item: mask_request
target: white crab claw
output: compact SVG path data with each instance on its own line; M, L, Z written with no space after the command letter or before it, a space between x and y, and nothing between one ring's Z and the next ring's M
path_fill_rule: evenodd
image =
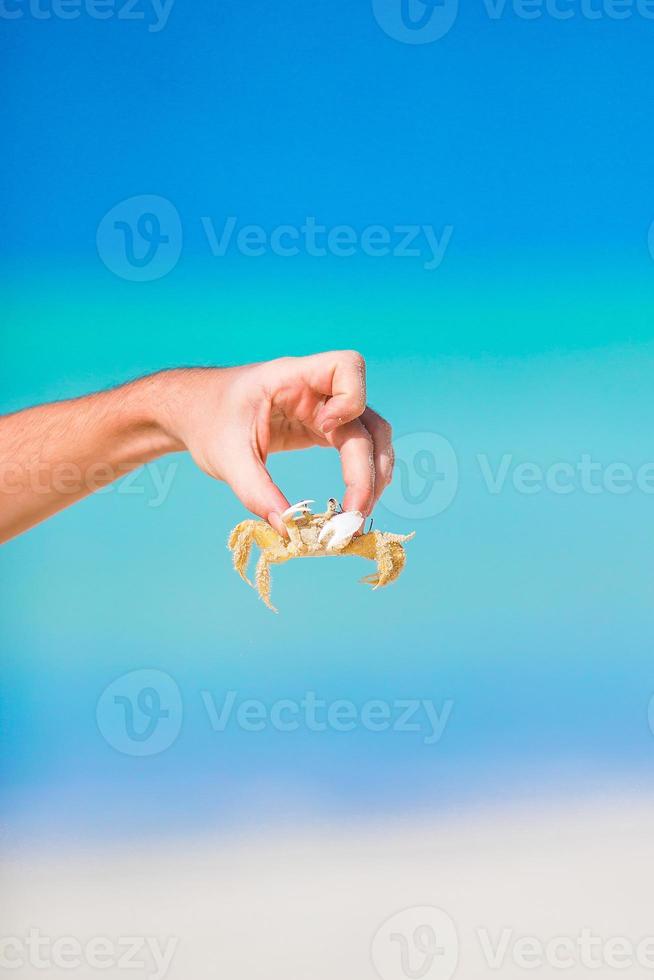
M291 518L294 514L299 513L307 509L307 505L316 502L313 500L305 500L291 506L280 515L283 522Z
M318 539L320 544L331 549L339 550L346 547L356 532L360 529L364 522L362 514L357 511L339 513L327 521L321 530Z

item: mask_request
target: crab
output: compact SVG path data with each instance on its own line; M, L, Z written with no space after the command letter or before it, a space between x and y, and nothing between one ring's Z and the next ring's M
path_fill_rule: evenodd
M282 563L294 558L352 555L370 559L377 562L377 572L365 577L360 581L377 589L395 580L403 569L406 558L403 544L414 537L415 532L405 535L371 530L367 533L358 534L364 523L363 515L357 511L343 512L337 500L330 497L325 513L313 514L309 506L314 500L305 500L293 505L281 514L281 518L288 531L288 539L283 538L268 522L251 519L243 521L232 530L228 540L228 548L232 551L234 567L243 580L258 591L260 597L270 610L277 611L270 601L271 586L270 565ZM247 568L253 543L262 551L256 567L254 586L247 576Z

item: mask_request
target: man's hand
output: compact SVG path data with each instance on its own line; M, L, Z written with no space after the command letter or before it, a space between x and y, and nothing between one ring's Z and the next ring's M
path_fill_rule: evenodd
M180 372L178 393L171 393L169 431L187 447L198 465L209 474L228 483L247 508L285 533L278 516L290 503L273 482L265 466L268 453L318 446L333 447L340 453L346 490L343 507L368 514L392 477L393 457L390 425L366 405L365 361L354 351L339 351L298 358L286 358L232 369Z
M0 541L12 537L126 473L169 452L188 450L204 472L228 483L246 507L285 534L279 515L289 504L266 470L268 453L318 446L333 447L340 453L346 490L343 507L368 514L392 477L393 457L390 425L366 405L365 363L357 352L340 351L224 369L205 368L165 371L120 388L83 398L30 409L0 418ZM66 467L65 487L59 476Z

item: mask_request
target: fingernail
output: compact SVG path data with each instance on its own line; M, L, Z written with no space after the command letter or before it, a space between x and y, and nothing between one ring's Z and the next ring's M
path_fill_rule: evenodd
M270 512L267 518L269 524L283 537L288 537L288 532L286 527L281 519L281 515L277 512Z
M331 418L326 420L321 424L320 428L323 434L326 435L332 432L332 431L339 426L340 420Z

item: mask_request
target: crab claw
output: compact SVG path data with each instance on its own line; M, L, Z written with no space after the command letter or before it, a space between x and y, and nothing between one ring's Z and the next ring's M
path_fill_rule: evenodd
M286 523L291 520L292 520L294 515L308 509L307 505L316 502L312 500L305 500L291 506L280 515L282 521Z
M339 550L347 546L356 532L360 529L364 522L362 514L357 511L339 513L326 522L319 534L319 543L328 549Z

